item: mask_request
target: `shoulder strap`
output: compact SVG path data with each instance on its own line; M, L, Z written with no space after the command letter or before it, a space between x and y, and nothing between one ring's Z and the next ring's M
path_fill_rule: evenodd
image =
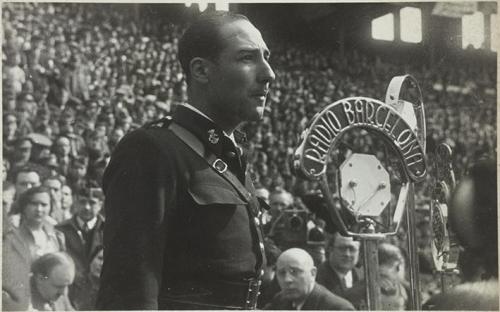
M228 170L228 166L224 161L219 158L217 158L214 154L209 152L207 153L201 141L194 136L193 134L183 127L173 121L169 126L169 128L171 131L197 154L201 157L221 176L233 186L244 200L248 202L251 198L251 194L249 192L236 176L232 172Z

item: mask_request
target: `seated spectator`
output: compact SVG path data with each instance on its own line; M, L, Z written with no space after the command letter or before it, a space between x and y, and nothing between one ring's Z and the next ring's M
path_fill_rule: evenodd
M27 165L29 166L24 166L18 169L14 174L14 181L16 192L16 197L18 197L27 190L33 187L40 185L41 179L39 171L35 166L31 166Z
M316 273L317 271L312 258L305 250L297 248L291 248L282 253L278 258L276 268L278 282L281 290L273 299L266 309L275 310L354 310L354 307L346 300L335 295L319 284L315 282Z
M32 276L30 280L31 290L31 308L40 311L70 311L74 310L69 301L67 294L68 286L72 284L75 276L75 267L72 259L66 254L61 252L47 254L41 257L34 262L31 267Z
M315 265L319 267L326 259L326 253L325 249L326 241L326 234L325 230L326 222L322 219L317 217L309 221L308 226L309 228L309 224L313 226L309 230L307 236L307 250L313 258Z
M63 210L62 205L62 188L63 184L61 180L58 176L50 176L43 181L42 185L50 189L51 193L51 208L50 215L56 222L56 224L68 219L69 217L69 210Z
M69 138L65 136L59 136L55 141L53 148L55 154L57 158L57 162L59 166L59 173L66 175L68 172L69 167L73 159L73 155L71 153L71 142Z
M103 245L103 239L104 221L100 214L102 207L102 200L101 193L97 192L93 189L86 188L81 190L76 194L75 207L75 215L70 219L63 222L57 226L57 229L64 233L67 251L73 259L75 263L76 271L75 282L69 287L69 297L71 301L76 309L84 309L81 305L85 303L88 298L86 293L87 281L91 266L92 257Z
M74 212L73 207L73 193L71 188L66 184L64 184L61 189L61 193L62 198L61 199L61 207L67 216L66 220L67 219L70 219L72 216Z
M31 140L27 136L22 138L18 139L15 143L14 151L11 166L14 170L29 164L31 159L33 144Z
M3 128L2 126L3 132L2 134L3 138L3 151L4 155L12 155L15 149L15 143L18 138L17 123L17 118L15 114L9 112L3 113Z
M14 184L15 190L14 197L14 201L12 204L8 214L10 220L13 226L18 227L20 223L20 219L21 217L19 209L17 200L20 196L22 194L29 189L40 185L40 180L41 180L38 168L32 165L28 165L18 169L18 171L14 173Z
M335 294L345 298L346 291L356 285L356 284L361 283L363 275L356 267L359 259L359 254L360 242L355 240L351 237L345 237L336 231L330 238L327 243L326 251L327 253L327 260L319 267L318 271L317 282L322 285Z
M73 191L77 192L81 189L85 188L88 183L88 179L87 175L88 169L88 158L84 156L80 156L82 157L74 158L69 167L67 176L68 180L68 184L72 189Z
M405 278L405 261L401 251L398 247L388 243L381 243L378 247L380 298L381 306L382 310L407 310L409 302L408 297L409 291L409 284ZM360 283L346 292L345 297L358 309L363 310L367 308L366 299L366 288L364 283Z
M291 207L293 203L293 196L289 192L280 189L272 192L269 196L269 203L270 209L266 212L268 215L268 219L264 228L264 233L269 234L273 224L273 222L277 220L282 211Z

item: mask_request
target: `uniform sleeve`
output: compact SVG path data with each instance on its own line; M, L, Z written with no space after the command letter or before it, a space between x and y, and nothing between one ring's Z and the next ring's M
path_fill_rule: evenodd
M158 309L158 295L161 282L168 213L174 205L174 197L176 184L173 178L174 170L168 155L161 154L158 148L144 132L144 129L132 133L124 138L117 147L104 176L103 185L105 196L104 206L106 218L104 230L104 261L101 277L101 283L97 303L97 309L107 310Z

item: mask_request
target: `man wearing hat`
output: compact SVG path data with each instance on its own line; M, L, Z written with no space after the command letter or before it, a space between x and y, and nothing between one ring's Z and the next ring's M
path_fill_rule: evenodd
M103 179L105 198L104 263L101 275L101 284L96 309L126 310L137 309L252 309L256 307L260 284L266 264L263 239L259 218L261 211L248 170L250 166L246 161L242 146L245 137L236 129L243 121L254 121L262 119L269 85L276 78L268 62L270 53L258 29L244 16L228 12L212 12L203 14L186 31L179 44L179 57L188 85L189 103L178 107L171 120L166 118L149 124L126 135L115 148Z

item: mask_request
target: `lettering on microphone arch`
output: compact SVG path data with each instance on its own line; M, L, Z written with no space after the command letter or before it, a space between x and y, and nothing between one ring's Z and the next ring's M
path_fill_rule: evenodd
M377 130L389 138L399 152L407 172L412 179L417 180L421 180L425 174L426 168L424 152L418 141L415 133L395 110L379 101L368 98L360 97L341 100L329 106L315 118L309 130L304 147L304 166L306 170L311 169L309 173L319 173L323 167L325 167L329 150L336 137L348 129L355 127L363 127Z

